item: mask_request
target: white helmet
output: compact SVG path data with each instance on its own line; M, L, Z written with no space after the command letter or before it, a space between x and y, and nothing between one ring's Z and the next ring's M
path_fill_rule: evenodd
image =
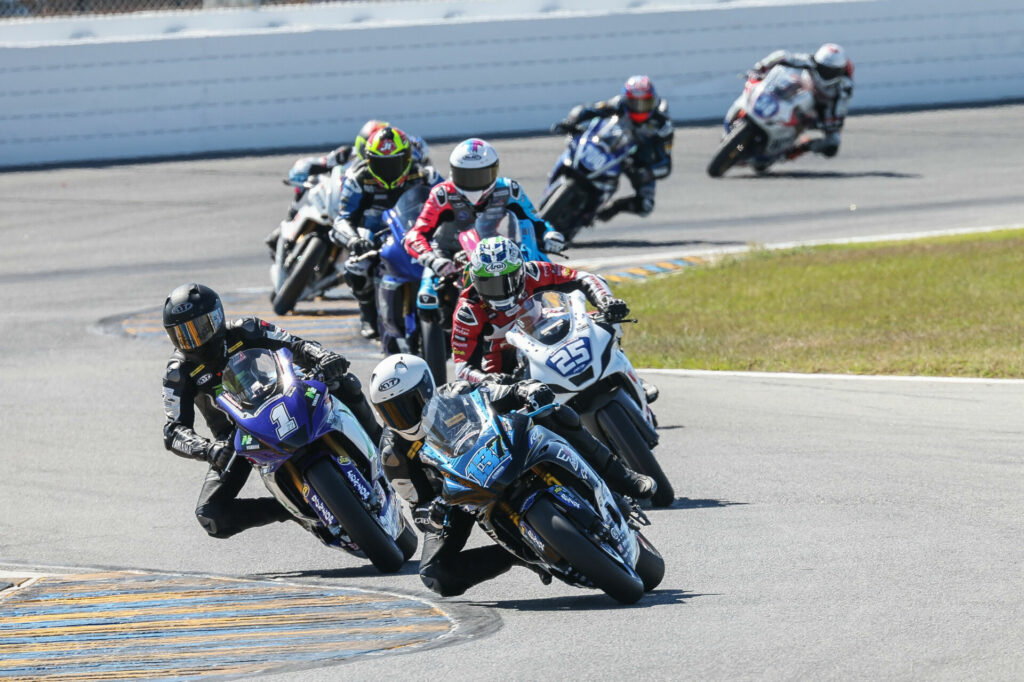
M852 68L842 47L833 43L825 43L814 53L813 58L817 72L826 86L837 82L839 78L845 75L852 75Z
M485 141L475 138L471 138L459 143L450 155L449 162L451 173L451 180L457 190L473 205L479 205L493 190L498 176L499 166L498 155L494 147Z
M394 430L407 440L412 441L418 440L424 436L423 409L435 392L435 383L429 367L422 358L408 354L395 354L386 358L376 366L370 377L369 398L386 426Z

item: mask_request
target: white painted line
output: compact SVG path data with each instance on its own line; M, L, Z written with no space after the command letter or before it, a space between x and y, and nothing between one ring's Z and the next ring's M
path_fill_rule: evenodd
M1004 230L1024 229L1020 224L969 228L957 228L930 231L876 235L859 237L784 242L755 246L765 250L781 250L813 246L901 241L908 241L927 238L968 234L980 234ZM688 256L701 256L728 255L746 252L756 247L748 244L727 247L707 248L694 247L687 249L661 253L649 257L643 254L583 259L578 261L570 260L569 265L574 268L579 269L625 265L636 265L640 261L647 262L648 257L659 261L676 259Z
M863 380L909 382L928 382L951 383L1024 385L1024 379L923 376L891 375L870 375L807 373L740 371L727 371L653 368L636 368L637 373L670 375L674 376L764 378L777 379L818 380Z

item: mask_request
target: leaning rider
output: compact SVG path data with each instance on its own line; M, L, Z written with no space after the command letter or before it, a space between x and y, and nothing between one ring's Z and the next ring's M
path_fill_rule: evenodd
M528 406L532 409L554 402L552 390L540 382L526 381L511 385L501 385L488 381L474 385L464 381L455 381L436 388L430 368L422 358L406 354L396 354L386 358L374 369L370 379L370 399L385 426L381 454L387 476L395 489L413 508L413 520L425 535L419 573L425 585L442 596L460 595L473 586L502 574L514 565L524 565L500 546L494 545L464 550L476 518L469 513L443 503L423 461L418 456L426 431L423 416L425 405L435 394L442 399L479 390L487 391L493 406L502 413ZM534 417L535 422L562 437L603 477L614 492L634 498L648 498L656 491L655 481L628 468L601 443L582 427L578 414L568 406L558 405L548 413ZM550 575L542 574L541 578L550 581Z
M249 316L226 324L221 299L213 290L201 284L192 283L176 287L166 299L163 311L163 325L175 349L167 365L163 381L163 401L167 420L163 430L165 447L181 457L206 461L209 467L195 511L198 520L211 537L225 538L249 528L289 519L290 515L275 498L236 499L252 468L243 457L233 457L233 425L215 401L228 358L233 353L252 348L263 348L274 351L284 348L292 351L294 362L304 369L321 371L332 394L351 409L368 433L376 440L381 431L373 416L357 378L348 372L349 362L345 357L325 349L318 344L292 335L259 318ZM195 431L195 410L197 406L214 438L205 438Z

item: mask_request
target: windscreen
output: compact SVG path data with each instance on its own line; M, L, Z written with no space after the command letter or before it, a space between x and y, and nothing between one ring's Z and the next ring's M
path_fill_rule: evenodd
M527 335L545 345L554 345L565 339L573 328L572 311L570 298L565 293L554 291L536 293L523 306L523 312L516 322L516 326Z
M600 122L595 127L592 134L594 142L601 142L609 152L618 152L629 146L632 141L631 135L621 126L619 116L613 116L606 119L598 119Z
M472 397L475 393L487 403L486 394L476 392L455 396L445 396L435 394L424 409L424 422L426 426L426 441L436 450L453 458L457 458L471 451L487 422L486 414Z
M277 392L278 382L278 367L275 355L271 351L264 349L252 349L237 352L230 356L222 376L222 388L241 406L251 410L257 408Z
M492 237L500 236L505 237L517 244L522 244L521 231L518 218L506 210L502 216L496 217L485 211L476 218L475 229L480 241Z

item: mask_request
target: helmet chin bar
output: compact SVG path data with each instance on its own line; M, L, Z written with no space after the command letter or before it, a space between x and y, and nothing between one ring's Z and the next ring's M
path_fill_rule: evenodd
M456 188L462 196L474 206L479 205L493 190L496 184L493 184L482 190L466 190L456 187Z

